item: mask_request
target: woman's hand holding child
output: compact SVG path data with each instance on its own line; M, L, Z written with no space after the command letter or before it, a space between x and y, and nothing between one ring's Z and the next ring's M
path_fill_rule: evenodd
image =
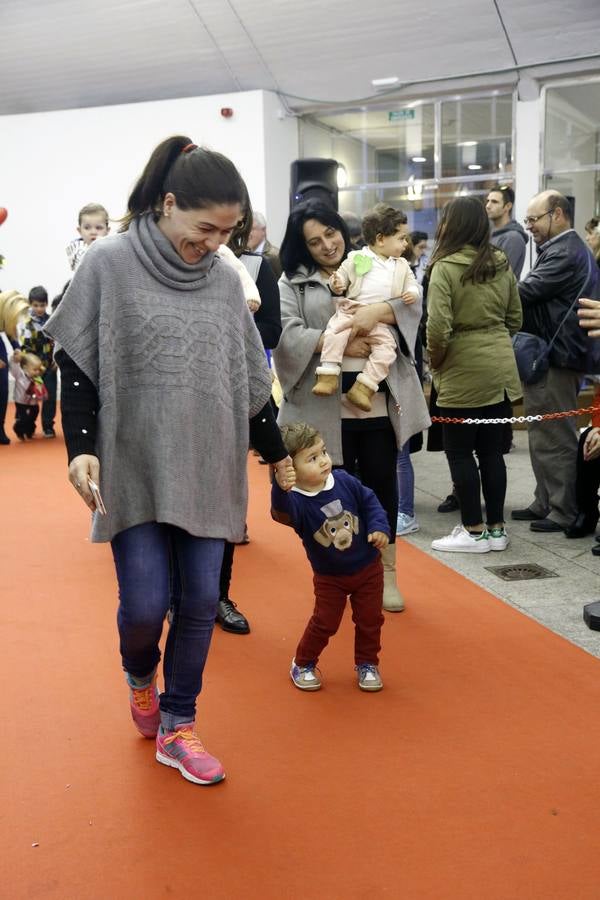
M286 458L274 464L274 472L276 481L281 490L288 491L296 484L296 475L291 458L288 454Z

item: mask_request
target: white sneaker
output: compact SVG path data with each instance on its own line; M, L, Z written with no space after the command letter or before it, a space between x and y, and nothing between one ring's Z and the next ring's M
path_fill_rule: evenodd
M461 525L457 525L449 535L439 539L434 540L431 545L434 550L449 552L482 553L489 552L491 548L489 539L489 535L486 530L480 535L472 535Z
M420 529L420 527L415 515L411 516L405 513L398 513L396 535L398 536L405 535L416 532Z
M508 547L509 539L505 529L501 528L502 529L491 529L488 533L489 544L492 551L503 551Z

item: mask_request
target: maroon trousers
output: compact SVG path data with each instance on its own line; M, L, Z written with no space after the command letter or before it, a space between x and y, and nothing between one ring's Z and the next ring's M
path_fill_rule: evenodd
M355 665L367 663L377 665L380 648L380 633L384 618L382 612L383 580L383 566L380 556L375 561L353 575L327 576L314 573L315 603L313 614L297 647L295 661L299 667L317 662L322 651L339 628L348 596L352 609L352 618L355 625Z

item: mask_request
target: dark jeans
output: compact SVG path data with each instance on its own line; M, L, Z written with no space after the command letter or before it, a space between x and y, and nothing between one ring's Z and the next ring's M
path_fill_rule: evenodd
M36 428L36 422L39 411L39 405L34 405L15 403L16 415L13 427L14 433L19 437L27 437L32 438Z
M321 653L338 629L342 619L348 595L352 609L352 618L355 625L355 665L367 663L377 665L380 648L380 633L384 618L382 612L383 578L383 563L379 558L353 575L339 576L325 576L314 573L315 603L313 614L298 645L295 656L296 665L302 666L318 661Z
M396 466L398 451L395 434L391 424L379 429L363 429L345 428L342 422L342 442L343 468L351 474L359 478L362 483L374 492L386 513L390 527L390 543L395 543L398 507L398 492Z
M504 504L506 492L506 469L503 456L504 425L472 425L443 423L443 442L456 492L460 505L462 522L467 527L482 523L481 494L482 489L486 508L486 520L489 525L504 522ZM490 419L511 416L511 403L506 399L500 403L476 408L439 408L439 415L447 417L476 418ZM479 463L479 471L474 456L475 452Z
M161 721L164 727L171 730L179 723L193 721L195 717L195 701L202 688L202 677L214 626L218 597L218 584L223 552L223 540L195 537L172 525L149 522L122 531L112 539L112 548L119 587L119 605L117 618L123 667L125 671L141 679L154 671L160 659L159 643L167 610L173 606L173 617L166 643L164 662L165 690L160 699Z
M57 382L57 371L49 367L43 377L44 384L48 393L48 398L43 402L42 407L41 419L43 432L45 432L53 429L56 412Z

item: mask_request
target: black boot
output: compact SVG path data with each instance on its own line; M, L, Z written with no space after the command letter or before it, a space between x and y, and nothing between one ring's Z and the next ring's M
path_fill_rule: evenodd
M239 634L248 634L250 631L250 626L245 616L238 611L235 603L228 598L218 600L218 606L216 620L223 630L227 632Z
M445 500L438 506L437 511L441 513L451 512L455 511L459 509L459 502L457 497L454 492L447 496Z

